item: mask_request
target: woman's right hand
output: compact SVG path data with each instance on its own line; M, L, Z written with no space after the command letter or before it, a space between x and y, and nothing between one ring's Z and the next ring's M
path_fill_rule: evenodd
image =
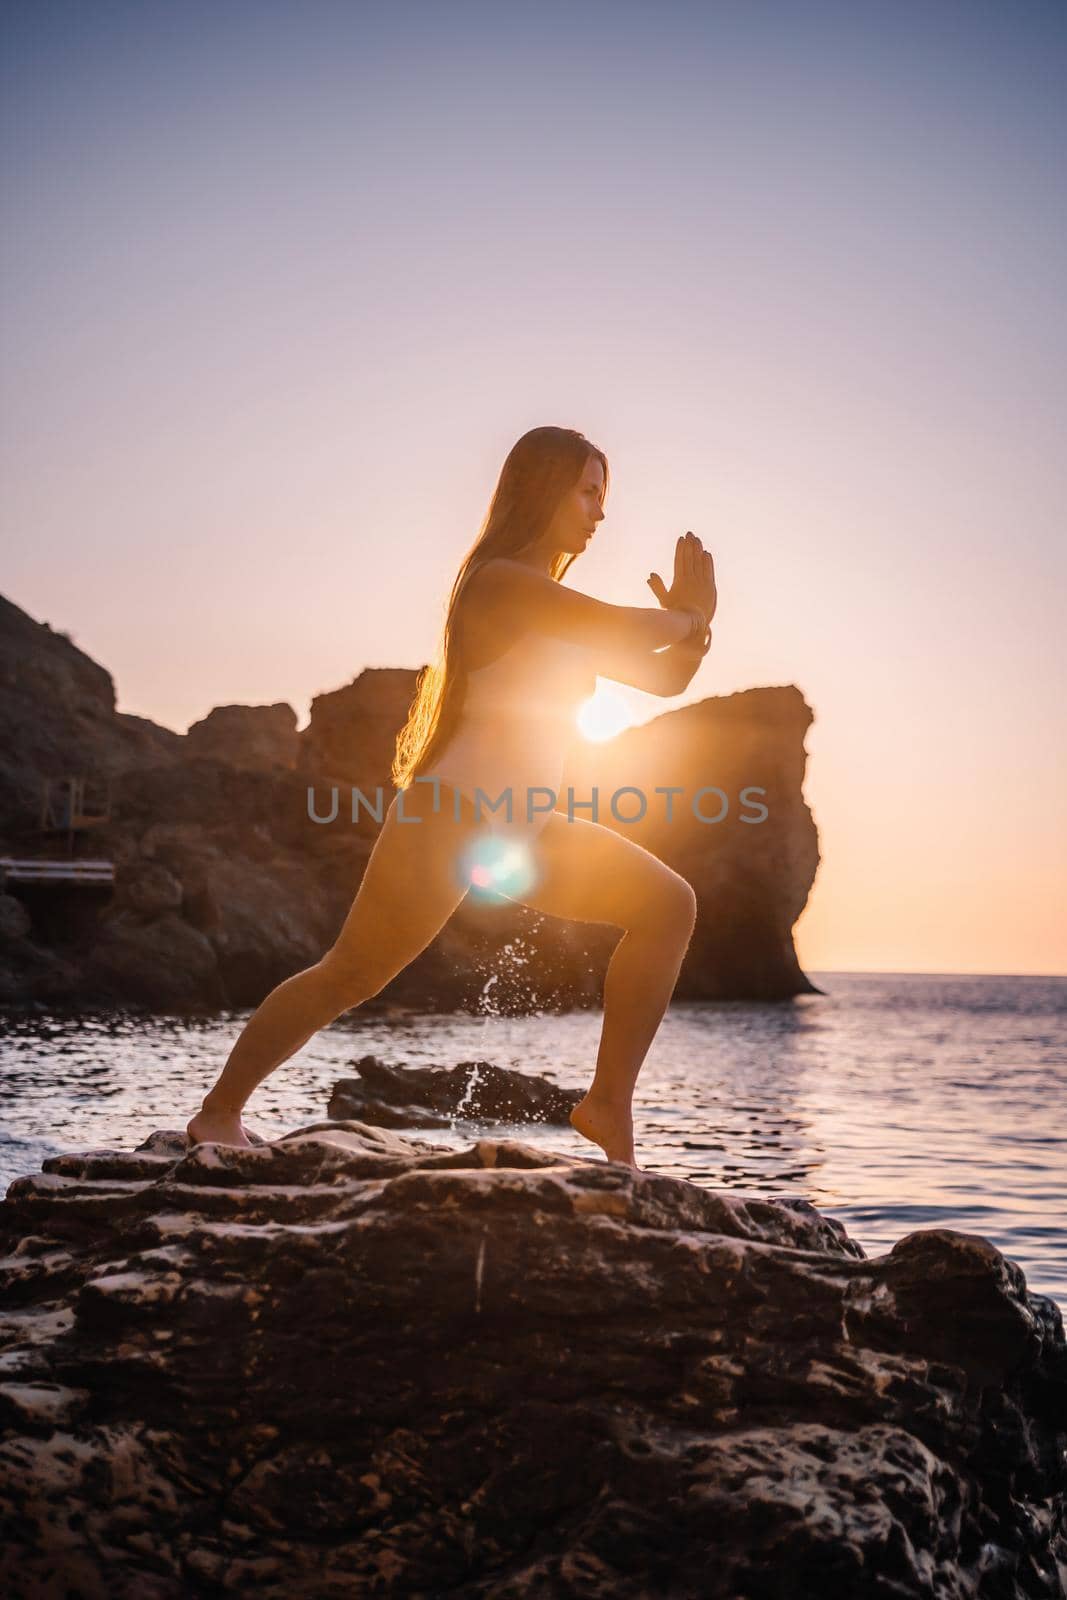
M704 548L695 534L688 532L685 536L680 536L676 542L674 576L671 588L667 590L658 573L652 572L647 581L661 606L670 609L694 608L702 612L710 624L717 607L717 594L712 556Z

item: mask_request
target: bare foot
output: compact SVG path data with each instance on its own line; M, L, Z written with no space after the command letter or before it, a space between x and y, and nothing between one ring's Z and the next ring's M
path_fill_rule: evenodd
M572 1126L584 1137L603 1148L607 1160L623 1162L638 1170L634 1153L632 1113L629 1107L601 1100L587 1094L571 1111L569 1119Z
M203 1108L188 1123L186 1131L192 1145L204 1143L216 1143L229 1146L251 1147L251 1141L243 1127L240 1112L226 1109Z

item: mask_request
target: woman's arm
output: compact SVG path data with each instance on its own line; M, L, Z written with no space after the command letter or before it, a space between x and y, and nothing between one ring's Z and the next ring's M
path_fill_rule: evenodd
M686 639L692 631L691 613L683 610L618 606L570 589L520 562L496 557L475 572L465 587L465 600L492 611L494 626L512 637L533 630L584 645L592 652L594 669L601 672L600 658L624 656L628 661L651 656L653 652ZM610 675L605 665L602 674Z
M697 641L682 641L657 652L638 651L631 648L611 650L602 648L594 653L596 675L663 697L670 697L680 694L688 687L708 649Z
M664 659L672 658L668 676L672 686L668 690L669 695L675 695L685 692L711 647L710 629L706 644L699 641L685 641L663 652Z

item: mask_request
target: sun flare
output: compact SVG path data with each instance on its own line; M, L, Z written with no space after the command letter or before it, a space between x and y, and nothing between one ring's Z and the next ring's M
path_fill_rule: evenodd
M632 721L629 708L623 695L610 684L598 681L596 692L580 705L576 717L577 724L583 736L590 741L599 742L613 738L630 725Z

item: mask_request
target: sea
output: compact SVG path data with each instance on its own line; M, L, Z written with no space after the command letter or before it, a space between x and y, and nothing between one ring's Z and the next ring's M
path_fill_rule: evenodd
M766 1195L801 1196L841 1222L872 1258L915 1230L945 1228L983 1236L1022 1267L1030 1290L1052 1297L1067 1312L1067 977L811 973L821 992L777 1004L672 1002L646 1059L634 1097L638 1165L703 1186ZM247 1013L188 1018L117 1011L76 1016L11 1011L0 1015L0 1190L56 1152L134 1148L156 1129L183 1128L221 1067ZM246 1125L268 1138L325 1119L332 1085L368 1053L398 1068L488 1061L584 1090L592 1076L601 1022L600 1010L507 1017L495 1010L492 977L474 1010L449 1014L356 1010L323 1031L261 1085L245 1110ZM421 1137L460 1149L487 1135L517 1138L544 1150L595 1156L595 1149L569 1128L456 1121Z

